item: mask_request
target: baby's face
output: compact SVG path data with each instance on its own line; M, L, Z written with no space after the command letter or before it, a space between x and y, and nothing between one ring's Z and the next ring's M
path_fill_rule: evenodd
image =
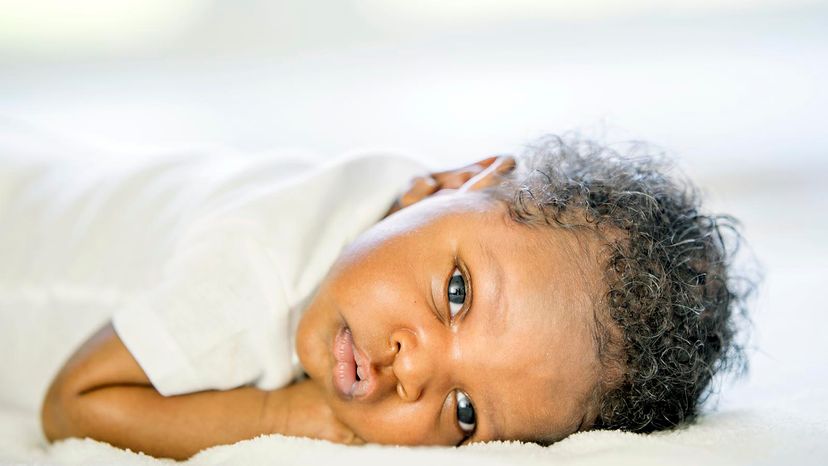
M598 243L562 229L535 229L511 222L504 206L479 193L468 192L432 197L392 215L368 230L345 250L327 276L300 323L297 350L308 375L323 386L336 415L362 439L377 443L454 445L465 441L558 439L592 424L596 414L590 395L598 379L592 297L600 293L601 273L598 263Z

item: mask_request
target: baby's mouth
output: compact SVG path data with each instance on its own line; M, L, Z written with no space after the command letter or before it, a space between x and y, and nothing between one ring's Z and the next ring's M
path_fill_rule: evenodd
M333 384L340 396L346 399L363 398L373 392L376 384L376 378L371 376L370 363L367 357L356 348L349 327L342 327L334 339L333 348L333 354L335 362L333 369Z

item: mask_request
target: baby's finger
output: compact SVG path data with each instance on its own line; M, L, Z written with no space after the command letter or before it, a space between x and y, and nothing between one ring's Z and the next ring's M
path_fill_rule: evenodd
M440 186L441 188L458 189L472 178L486 169L497 159L497 155L459 168L433 173L432 176Z
M330 429L327 429L323 432L321 432L314 437L327 440L336 443L350 445L361 445L365 444L365 441L359 437L352 431L343 425L339 425Z
M411 182L409 188L406 192L396 199L389 210L385 215L386 217L421 200L431 194L438 189L438 184L432 177L427 175L414 178Z
M500 156L485 169L467 181L458 191L464 192L483 189L491 186L500 181L500 177L505 174L514 169L516 163L514 157L508 155Z
M355 435L353 435L349 441L346 443L349 445L364 445L366 442L361 438Z
M432 195L435 196L442 196L451 194L456 193L460 190L456 189L448 188L444 188L437 191Z
M399 202L400 208L405 208L423 199L437 190L438 184L431 176L425 175L427 176L418 176L412 180L409 190L400 197Z

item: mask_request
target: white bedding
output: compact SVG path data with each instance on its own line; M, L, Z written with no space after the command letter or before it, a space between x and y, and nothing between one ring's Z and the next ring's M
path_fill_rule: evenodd
M642 436L616 432L589 432L576 434L546 449L532 444L498 443L454 448L411 448L376 446L347 447L324 442L273 435L209 449L191 458L186 464L344 464L392 462L397 465L520 464L694 464L828 464L828 362L822 345L828 320L823 297L828 251L822 242L827 221L815 217L806 229L800 227L803 212L798 201L807 195L809 212L828 212L826 188L801 186L795 190L770 193L766 187L728 197L726 207L745 221L754 249L766 267L767 279L754 317L756 334L752 377L734 387L725 387L718 408L704 415L695 424L670 432ZM38 405L50 378L74 346L108 318L107 306L91 307L49 296L30 296L25 301L0 300L0 339L3 349L0 358L0 464L112 464L149 465L170 463L87 439L74 439L48 445L39 430Z
M464 464L576 465L589 464L637 465L686 464L690 465L739 464L761 465L766 464L824 464L828 450L824 442L828 429L823 414L828 411L824 389L820 391L804 391L775 405L763 406L763 410L749 409L721 412L705 417L696 424L674 432L645 435L611 432L587 432L574 435L550 447L515 443L498 443L471 445L460 448L366 446L349 447L316 440L283 437L278 435L264 436L232 445L214 447L201 452L184 463L196 465L241 464L371 464L393 461L397 466L431 464L459 465ZM42 439L36 419L31 412L6 406L0 412L0 463L96 465L101 464L148 465L168 464L173 462L117 449L107 444L87 439L72 439L47 447Z

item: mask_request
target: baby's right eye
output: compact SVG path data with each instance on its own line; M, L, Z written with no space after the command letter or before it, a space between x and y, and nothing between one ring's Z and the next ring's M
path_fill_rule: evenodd
M459 269L455 268L453 273L449 281L447 293L450 313L450 318L453 319L461 311L466 300L466 287L465 280Z

